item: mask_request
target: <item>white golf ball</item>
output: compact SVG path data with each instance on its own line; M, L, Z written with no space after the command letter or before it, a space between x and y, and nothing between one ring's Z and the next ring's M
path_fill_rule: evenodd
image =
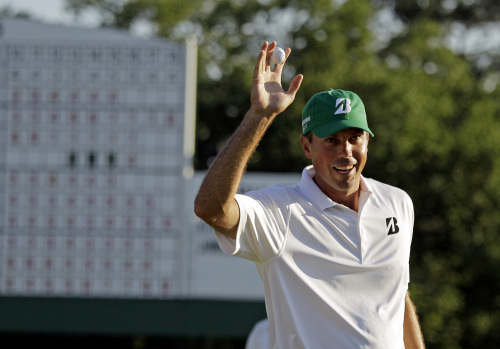
M272 63L277 64L281 64L285 59L285 53L283 49L279 47L275 47L272 52L270 59Z

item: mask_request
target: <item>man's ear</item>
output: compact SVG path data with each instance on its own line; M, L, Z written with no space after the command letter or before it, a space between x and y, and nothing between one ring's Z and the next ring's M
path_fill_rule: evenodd
M310 147L310 143L307 137L303 135L301 135L301 143L305 156L309 159L311 159Z

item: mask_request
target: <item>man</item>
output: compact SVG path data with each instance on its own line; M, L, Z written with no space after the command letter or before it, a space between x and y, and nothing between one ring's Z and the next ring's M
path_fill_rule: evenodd
M292 103L303 79L300 74L295 77L286 92L280 87L283 63L271 69L269 58L277 43L265 43L262 47L255 67L251 98L251 107L224 149L220 153L207 173L195 201L195 213L214 228L220 246L227 253L254 261L264 283L266 307L269 320L270 347L283 349L358 348L383 349L424 348L416 313L407 291L409 279L409 257L413 223L413 205L408 195L399 189L362 177L361 173L366 163L369 138L372 133L368 126L363 104L357 95L349 91L329 90L314 95L303 110L301 143L306 156L313 164L305 169L297 186L273 186L238 196L237 190L248 161L272 121ZM288 47L285 62L292 51Z

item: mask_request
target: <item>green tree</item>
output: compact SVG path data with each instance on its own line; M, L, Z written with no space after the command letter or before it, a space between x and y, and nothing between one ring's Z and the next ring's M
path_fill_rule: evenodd
M377 0L372 3L381 8L391 8L397 19L407 27L416 21L426 18L439 23L446 36L455 38L455 53L465 58L474 64L474 68L478 74L487 73L490 68L498 70L500 66L500 52L497 47L492 47L487 44L488 39L497 33L500 19L500 2L493 0L439 0L435 1L425 0L403 0L399 1L387 0ZM476 35L475 45L466 45L470 35Z
M118 28L128 30L135 23L141 20L148 21L155 25L156 34L167 36L175 25L189 16L202 2L202 0L192 0L188 1L180 0L167 0L169 1L158 0L66 0L66 9L72 11L75 15L79 15L83 11L91 9L98 13L101 18L101 26Z
M31 14L25 11L14 11L10 5L7 5L0 8L0 18L4 17L9 18L20 18L27 19L31 18Z

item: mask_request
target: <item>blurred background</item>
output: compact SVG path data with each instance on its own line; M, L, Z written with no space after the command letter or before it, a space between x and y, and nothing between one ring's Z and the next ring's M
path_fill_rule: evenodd
M299 173L307 163L299 143L301 112L306 102L313 94L330 87L356 91L364 101L374 138L370 142L370 154L364 175L403 188L413 199L416 217L412 252L410 290L419 315L427 346L431 349L480 348L500 348L500 245L499 241L500 211L500 2L492 0L320 0L316 1L282 0L64 0L58 1L0 1L1 18L24 18L39 22L93 28L112 28L125 31L137 38L150 39L159 36L177 44L194 35L198 43L196 122L194 168L199 172L206 170L248 109L253 66L262 42L276 40L281 47L291 47L292 54L285 68L283 82L285 86L299 72L305 79L294 103L271 127L251 160L248 172ZM144 330L99 334L13 333L7 330L0 334L9 348L29 347L43 340L53 347L182 348L244 348L245 330L230 336L216 328L211 333L210 319L205 319L206 330L201 333L178 330L168 334ZM185 317L196 317L198 313L194 308ZM241 320L235 317L225 327ZM23 303L20 309L33 309ZM252 321L263 314L257 311Z

